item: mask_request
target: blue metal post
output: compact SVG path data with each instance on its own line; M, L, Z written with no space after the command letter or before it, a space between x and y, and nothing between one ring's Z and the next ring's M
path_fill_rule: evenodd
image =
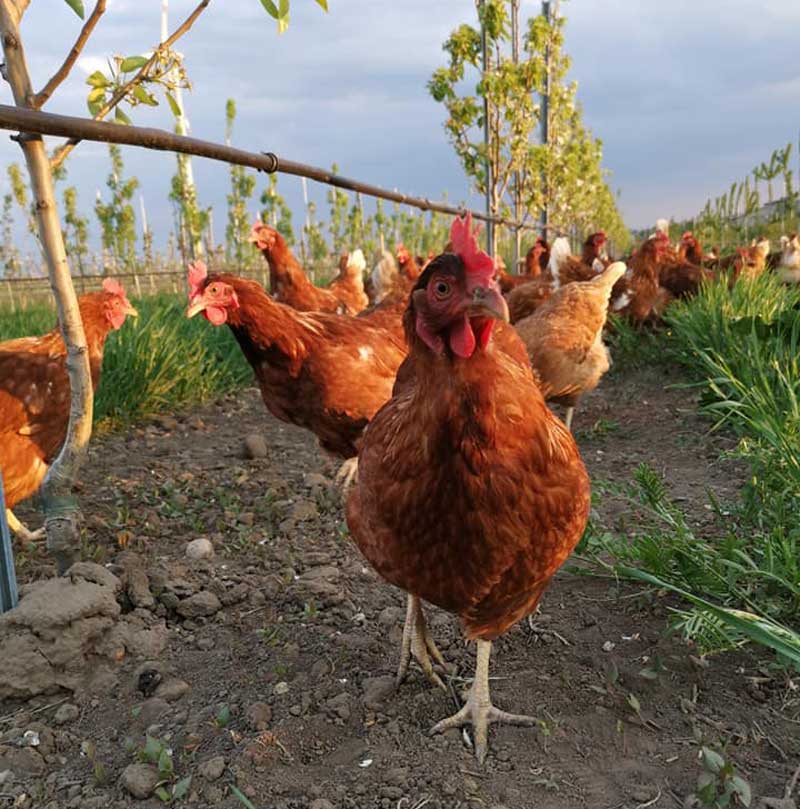
M0 470L0 614L16 607L18 600L18 594L10 532L6 517L5 500L2 478L2 470Z

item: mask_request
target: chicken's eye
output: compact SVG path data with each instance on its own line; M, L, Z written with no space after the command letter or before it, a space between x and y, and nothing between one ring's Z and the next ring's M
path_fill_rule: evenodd
M218 293L218 289L217 285L212 285L209 290L212 295L216 295Z
M434 288L434 292L437 298L443 298L450 294L450 285L446 281L440 280L435 283Z

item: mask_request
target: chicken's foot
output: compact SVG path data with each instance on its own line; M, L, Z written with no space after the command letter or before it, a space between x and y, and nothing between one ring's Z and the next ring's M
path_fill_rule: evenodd
M427 678L436 686L446 690L446 686L435 669L431 657L443 673L447 673L449 668L428 630L424 615L419 597L408 594L407 613L403 631L400 660L395 684L399 687L407 675L412 655L419 664Z
M26 544L46 538L46 529L43 527L34 531L32 531L19 521L10 509L6 509L6 517L10 530L19 538L22 543Z
M348 459L343 462L335 477L336 485L340 487L344 496L356 479L357 481L358 465L358 456Z
M484 763L488 748L488 726L493 723L501 723L524 726L536 726L538 722L535 717L513 714L495 708L491 702L489 688L489 664L492 643L488 641L478 640L475 677L465 704L456 714L437 723L430 731L432 735L469 724L473 726L475 755L480 764Z

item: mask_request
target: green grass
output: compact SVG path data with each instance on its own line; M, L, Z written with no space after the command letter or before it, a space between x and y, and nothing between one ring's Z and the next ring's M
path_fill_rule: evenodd
M739 438L735 454L748 462L751 473L742 498L725 512L717 508L718 526L713 539L697 536L652 470L641 467L628 493L637 509L647 515L646 525L631 536L619 536L591 525L583 546L587 555L621 575L633 576L678 592L693 606L678 611L677 624L707 652L732 647L749 640L774 648L784 661L792 661L800 671L800 361L800 289L782 287L770 273L753 282L741 281L730 291L725 284L706 285L696 297L673 304L667 312L665 329L657 336L645 335L642 345L642 355L653 360L653 339L659 342L658 356L686 367L691 386L701 391L701 406L715 428L725 427ZM638 332L622 323L613 337L625 363L632 363Z
M171 412L209 399L247 384L252 378L252 372L228 328L213 326L200 317L189 320L185 318L185 302L171 295L159 295L134 301L140 317L127 320L121 330L110 333L106 343L102 375L95 402L95 422L108 426L121 426L161 412ZM46 307L36 307L17 313L0 312L0 340L46 332L55 325L54 311Z

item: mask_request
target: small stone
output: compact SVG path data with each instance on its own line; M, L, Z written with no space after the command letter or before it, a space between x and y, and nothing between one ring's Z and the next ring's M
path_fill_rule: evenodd
M319 514L317 506L315 502L309 500L299 499L293 506L289 514L289 520L293 522L298 522L314 520L318 518Z
M155 789L159 781L159 772L152 766L147 764L135 763L127 766L123 771L120 778L121 784L133 797L140 799L145 799L149 797Z
M311 802L309 809L335 809L334 805L326 799L322 798L318 798Z
M221 756L217 756L200 763L198 770L200 776L207 780L216 780L220 778L224 772L226 765L225 759Z
M140 707L138 713L135 717L136 724L141 727L146 727L156 722L165 713L169 710L169 704L165 699L158 697L153 697L143 702Z
M133 606L148 609L152 609L155 605L155 600L150 590L150 585L148 577L144 570L139 567L132 566L125 572L125 589Z
M240 524L247 526L253 526L255 521L255 514L252 512L244 512L239 515L238 520Z
M215 594L207 590L203 590L185 599L181 600L177 607L178 614L186 618L207 617L215 614L222 608L222 604Z
M281 681L276 684L273 689L273 693L277 696L286 695L289 691L289 686L287 682Z
M14 773L10 770L3 770L0 774L0 787L9 784L13 781L14 777Z
M378 623L385 628L392 628L401 622L403 614L403 610L398 607L386 607L378 614Z
M214 648L215 642L213 638L209 636L205 636L197 639L196 644L197 648L202 651L208 651Z
M272 710L271 706L263 702L257 702L250 705L246 713L246 717L248 722L253 729L257 731L263 731L269 728L272 717Z
M301 705L294 705L289 708L289 713L293 716L300 716L303 710Z
M178 428L179 425L178 420L171 416L158 416L155 420L158 425L163 429L168 431L172 431Z
M395 686L395 678L391 676L382 676L384 677L371 678L364 681L363 686L364 694L363 701L365 706L370 710L376 711L381 709L386 698L393 693Z
M306 473L304 476L304 482L305 486L314 490L314 489L327 488L330 484L330 479L319 473Z
M323 581L334 581L339 579L340 575L339 569L333 566L326 565L313 567L305 571L300 577L300 582Z
M168 679L159 685L155 692L155 696L160 699L170 702L175 702L185 695L190 689L189 684L182 680L178 679Z
M250 434L243 440L243 452L245 457L251 459L259 459L266 458L268 454L268 448L265 438L259 434Z
M53 720L56 725L63 725L75 720L80 714L79 708L75 704L65 703L59 707L54 716Z
M212 558L214 555L214 547L210 540L206 538L199 538L187 543L185 550L185 555L192 560L199 560Z
M324 705L326 711L330 714L336 716L344 721L348 720L351 714L350 705L350 700L349 696L345 691L326 701Z

